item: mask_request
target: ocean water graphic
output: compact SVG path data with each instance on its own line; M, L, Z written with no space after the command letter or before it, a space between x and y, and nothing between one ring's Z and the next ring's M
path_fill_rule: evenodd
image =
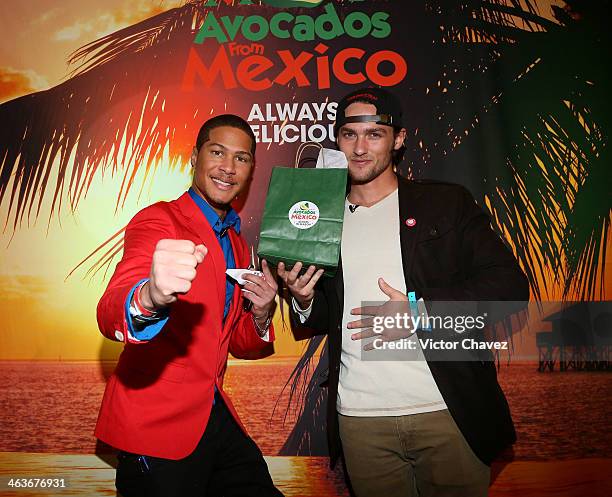
M612 432L609 428L612 411L612 376L608 373L567 372L563 373L536 373L535 365L523 363L502 367L498 378L508 398L517 430L518 440L513 449L514 454L504 454L503 459L526 460L550 460L588 458L612 458ZM0 362L0 452L34 452L91 454L97 451L93 430L106 379L112 370L113 364L44 362ZM236 362L229 365L225 385L246 427L265 455L275 456L290 432L293 422L291 416L283 426L282 419L287 396L281 397L280 406L273 417L272 411L295 361L294 358L280 361ZM103 446L98 446L98 452L110 452Z

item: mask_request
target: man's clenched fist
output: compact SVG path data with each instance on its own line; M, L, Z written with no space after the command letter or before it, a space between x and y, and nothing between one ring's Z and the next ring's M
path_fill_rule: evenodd
M154 252L149 280L142 288L140 294L140 299L143 306L150 311L161 310L177 300L177 294L188 292L196 275L196 266L203 261L207 253L207 247L202 244L197 245L189 240L162 239L157 244Z

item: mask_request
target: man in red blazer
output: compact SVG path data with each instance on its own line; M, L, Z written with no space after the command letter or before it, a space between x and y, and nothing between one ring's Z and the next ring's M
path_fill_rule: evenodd
M247 122L235 115L221 115L208 120L200 130L191 160L194 171L192 188L175 201L157 203L142 210L130 222L125 231L124 253L98 306L98 324L105 337L125 343L116 369L106 388L95 432L98 438L119 449L116 485L122 496L276 496L282 495L274 486L261 452L247 434L223 388L223 380L229 351L237 358L255 358L270 354L274 333L270 323L274 310L277 286L266 263L262 262L264 276L248 275L242 288L226 276L226 268L245 268L249 263L247 246L240 234L240 219L230 204L249 184L254 164L255 138Z

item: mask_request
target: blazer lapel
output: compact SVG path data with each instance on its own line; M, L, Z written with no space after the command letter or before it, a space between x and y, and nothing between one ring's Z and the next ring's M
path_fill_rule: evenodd
M180 211L185 218L184 227L193 234L196 240L200 241L207 247L208 252L206 257L211 259L213 264L215 279L215 285L222 318L225 301L225 275L226 265L222 250L212 229L203 214L187 192L176 200Z
M241 294L241 287L235 282L233 296L229 310L223 328L223 333L228 332L235 318L235 314L239 311L239 307L242 303ZM245 258L245 253L243 245L239 241L238 235L232 227L228 232L234 256L235 264L237 268L241 268L245 266L244 262Z
M340 255L338 268L335 276L334 277L334 286L338 300L339 305L341 309L343 308L344 294L343 272L342 265L342 259Z
M414 255L419 233L425 224L424 213L419 211L419 203L417 202L419 194L417 189L413 188L411 182L403 178L398 176L399 229L402 262L407 288L412 288L411 279L412 269L414 262Z

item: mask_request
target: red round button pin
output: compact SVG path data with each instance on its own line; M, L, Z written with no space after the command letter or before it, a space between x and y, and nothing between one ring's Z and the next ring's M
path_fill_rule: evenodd
M414 227L416 224L416 220L413 218L408 218L407 220L406 218L405 224L409 227Z

